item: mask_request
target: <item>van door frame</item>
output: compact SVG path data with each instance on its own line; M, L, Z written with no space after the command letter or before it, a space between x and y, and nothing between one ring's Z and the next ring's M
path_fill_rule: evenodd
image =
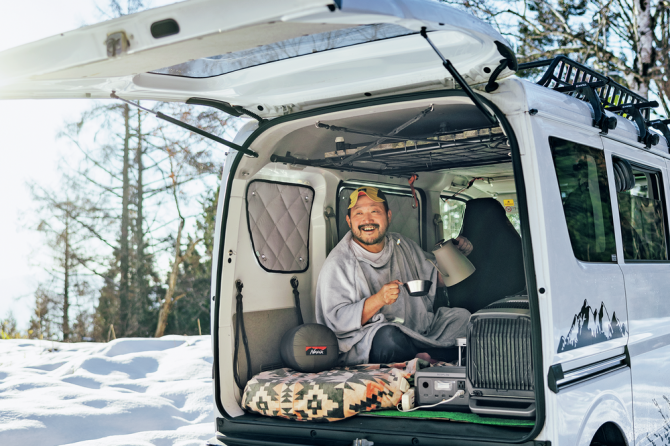
M532 341L536 410L536 423L529 433L525 436L513 441L497 440L501 444L518 444L527 443L537 437L544 427L545 417L544 371L542 345L542 335L537 288L524 177L518 140L512 127L502 111L494 103L479 95L480 100L493 111L509 140L521 223L522 246L531 314ZM223 202L220 230L215 236L219 238L218 245L218 257L213 266L216 292L213 297L215 308L212 324L212 336L214 363L213 368L215 393L214 398L217 409L222 418L217 417L217 432L223 432L224 425L237 422L225 410L221 401L221 388L219 364L219 311L221 303L221 283L224 248L232 183L239 165L245 154L238 152L233 161L228 175ZM263 133L274 126L298 119L322 114L399 102L405 102L438 97L465 96L460 90L439 90L384 97L328 106L283 116L261 124L241 145L247 149ZM399 435L392 435L387 431L380 431L359 427L360 434L368 433L388 436L389 441L398 441ZM461 437L449 437L454 440L465 440L474 445L477 440L490 446L491 438ZM296 424L291 426L294 429L312 429L319 433L322 429ZM320 439L326 439L330 429L324 429ZM361 425L374 423L374 419L364 421L359 418ZM410 436L419 439L423 437L411 432ZM432 436L425 436L426 440L436 439ZM288 426L283 426L282 430L286 432Z
M634 165L639 163L642 167L659 172L662 180L661 199L664 204L664 217L666 244L669 255L669 260L662 261L652 260L625 260L621 224L618 206L618 198L614 184L610 186L612 201L615 236L617 244L618 263L624 277L626 292L628 323L628 349L630 357L633 428L633 440L637 445L639 440L645 439L656 432L639 433L640 426L649 426L649 421L658 410L648 401L640 401L644 397L639 387L645 387L640 383L649 383L650 377L644 377L644 373L656 370L668 371L655 360L652 368L650 364L644 365L643 355L649 356L656 350L664 349L670 352L670 324L666 324L669 328L659 336L648 333L638 333L638 328L632 323L636 320L635 312L629 287L633 288L634 272L646 266L651 269L647 278L654 274L652 270L657 270L670 263L670 256L668 216L670 192L669 159L631 144L612 138L602 137L607 157L608 170L612 170L614 157L625 159ZM636 325L645 326L645 331L651 328L641 320ZM646 271L642 271L642 277L638 282L649 283L644 278ZM664 319L670 322L670 310ZM670 359L666 359L666 364L670 366ZM640 412L650 415L645 418ZM659 420L662 429L664 420ZM670 398L670 391L665 396ZM657 383L665 381L656 379ZM670 385L666 385L666 389L670 389ZM670 265L664 268L670 270ZM666 283L670 284L670 278Z

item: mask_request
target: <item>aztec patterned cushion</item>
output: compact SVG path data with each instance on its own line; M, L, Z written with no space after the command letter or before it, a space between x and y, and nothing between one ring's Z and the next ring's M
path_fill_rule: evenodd
M425 366L429 365L425 361L414 359L408 362L388 365L372 364L337 368L319 373L302 373L286 368L261 373L252 378L246 385L242 398L242 407L246 410L268 416L273 416L302 421L338 421L355 415L361 412L393 408L400 402L403 392L409 388L408 380L412 380L417 367L421 368L419 361Z

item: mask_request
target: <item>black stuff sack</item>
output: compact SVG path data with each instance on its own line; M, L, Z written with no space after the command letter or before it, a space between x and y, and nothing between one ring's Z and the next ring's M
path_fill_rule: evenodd
M285 365L296 371L310 373L325 371L336 367L339 353L337 337L328 327L320 324L304 324L287 331L280 342L280 353Z

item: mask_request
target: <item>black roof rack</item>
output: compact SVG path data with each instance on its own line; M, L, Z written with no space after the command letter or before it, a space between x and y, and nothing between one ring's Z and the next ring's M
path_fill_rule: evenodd
M658 144L659 138L656 133L650 133L648 129L650 125L650 110L660 105L655 101L650 101L618 83L612 79L564 56L558 56L552 59L519 64L518 71L549 66L537 84L559 91L576 98L591 103L594 113L593 126L599 128L605 134L616 127L616 120L605 115L604 110L616 113L636 122L639 132L639 141L649 148L653 145ZM664 135L669 134L659 128L659 122L655 121L653 127L660 130Z

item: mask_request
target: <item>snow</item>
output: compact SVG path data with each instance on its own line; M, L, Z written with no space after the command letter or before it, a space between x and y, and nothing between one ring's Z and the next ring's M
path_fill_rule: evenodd
M119 339L108 343L66 343L32 340L0 340L0 446L30 445L125 446L201 446L215 434L212 394L212 353L210 336L165 336L158 339L134 338Z

